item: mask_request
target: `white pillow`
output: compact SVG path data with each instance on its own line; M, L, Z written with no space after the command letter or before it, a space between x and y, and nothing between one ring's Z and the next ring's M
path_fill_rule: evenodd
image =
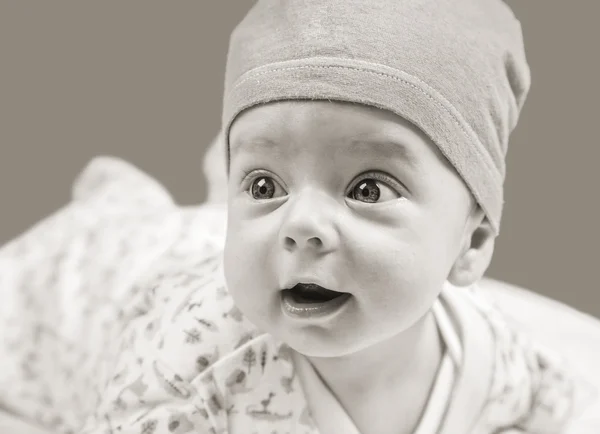
M131 286L169 246L179 231L181 218L170 196L158 182L124 161L107 157L100 157L91 161L74 182L71 202L21 235L0 248L0 373L0 406L24 419L59 432L75 431L88 412L95 407L97 397L90 386L103 368L103 352L110 346L111 338L129 314L121 309L135 293Z

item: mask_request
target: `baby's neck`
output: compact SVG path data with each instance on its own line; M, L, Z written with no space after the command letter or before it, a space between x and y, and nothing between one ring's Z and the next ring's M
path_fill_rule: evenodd
M363 432L385 432L374 429L373 422L380 416L384 425L397 427L399 423L406 424L407 433L415 428L426 405L443 353L444 345L432 313L429 313L410 329L399 335L354 354L338 358L309 358L319 375L352 418L359 429L363 428L361 421L366 425L370 424L370 428Z

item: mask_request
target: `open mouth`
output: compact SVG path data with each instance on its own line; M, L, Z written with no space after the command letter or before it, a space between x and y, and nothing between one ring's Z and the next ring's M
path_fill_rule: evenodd
M343 311L343 307L347 305L352 295L348 293L333 291L315 284L300 283L290 288L282 290L281 305L284 313L290 317L302 320L311 320L319 318L322 320L333 317Z
M283 291L285 295L289 295L297 304L322 303L327 302L344 295L348 293L339 292L327 289L315 284L300 283L292 287Z

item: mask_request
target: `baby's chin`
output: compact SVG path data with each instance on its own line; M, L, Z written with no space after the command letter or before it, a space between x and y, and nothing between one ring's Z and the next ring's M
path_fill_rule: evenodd
M351 339L344 341L337 339L325 339L314 341L296 336L284 336L279 339L297 352L309 358L342 358L362 351L376 344L378 341L361 340Z
M340 357L361 349L361 343L347 333L340 334L338 330L332 329L325 329L316 325L307 324L300 328L294 326L279 312L275 309L259 310L250 309L239 306L240 311L259 332L268 334L281 343L285 344L300 354L310 357Z
M288 323L266 325L262 329L279 341L284 343L297 352L305 356L315 358L337 358L351 355L373 346L381 341L381 337L374 334L366 335L365 331L354 330L350 331L347 327L341 328L333 328L329 329L316 326L306 326L300 329L290 327Z

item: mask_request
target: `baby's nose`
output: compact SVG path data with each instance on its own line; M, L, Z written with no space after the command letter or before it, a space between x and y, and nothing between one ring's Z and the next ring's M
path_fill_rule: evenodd
M280 230L280 238L284 248L289 251L301 249L310 249L322 252L332 250L337 246L339 239L336 227L335 215L336 211L333 204L327 203L328 199L321 197L317 194L304 194L300 197L297 197L291 201Z

